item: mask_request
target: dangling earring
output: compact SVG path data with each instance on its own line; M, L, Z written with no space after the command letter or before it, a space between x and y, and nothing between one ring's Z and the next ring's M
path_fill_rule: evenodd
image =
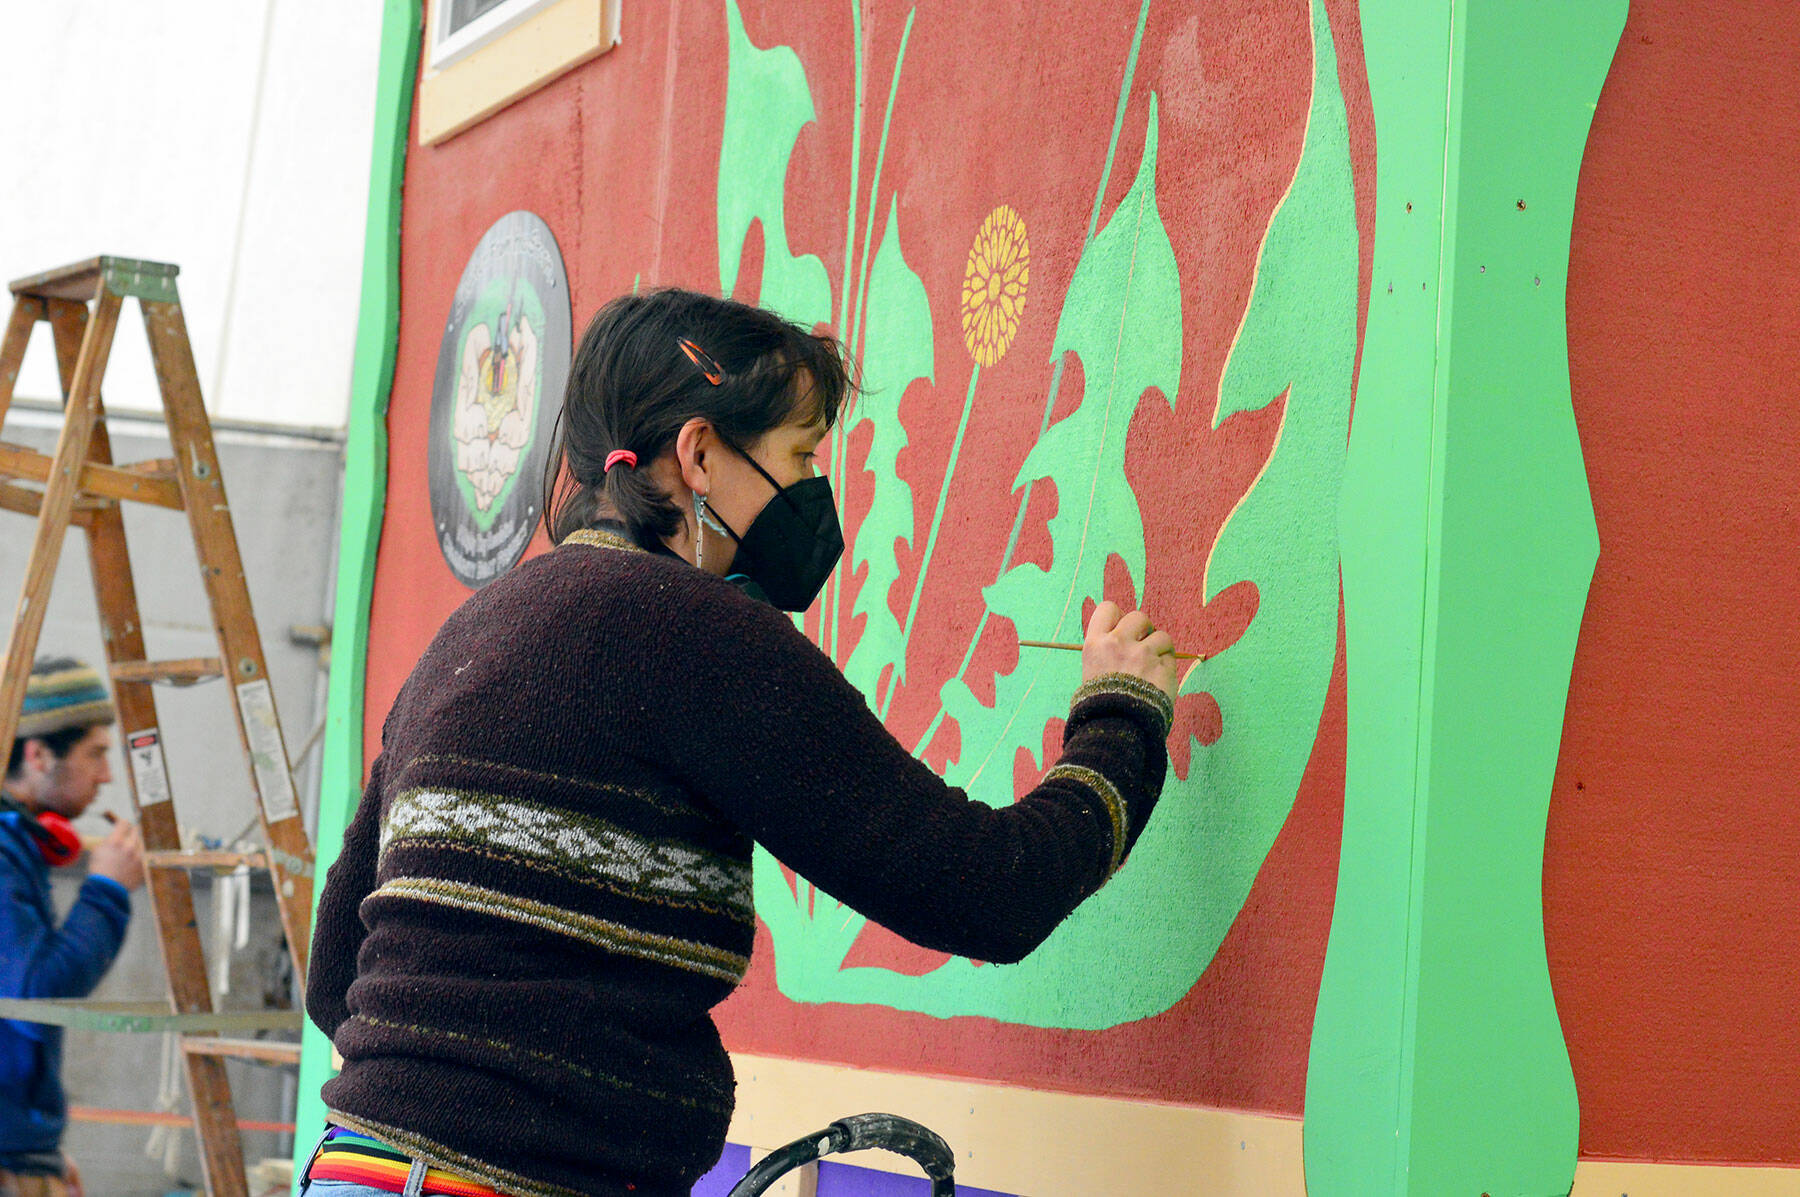
M706 569L706 495L697 494L693 499L693 561L696 569Z

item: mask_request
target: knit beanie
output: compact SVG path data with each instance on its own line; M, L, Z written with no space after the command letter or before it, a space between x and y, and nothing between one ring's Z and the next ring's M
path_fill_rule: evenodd
M84 663L68 657L46 658L37 660L29 676L16 738L21 739L46 736L67 729L114 723L116 715L109 692L99 673Z

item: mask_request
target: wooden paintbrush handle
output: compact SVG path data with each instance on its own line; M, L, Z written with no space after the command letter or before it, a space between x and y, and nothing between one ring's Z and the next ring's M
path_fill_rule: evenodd
M1043 648L1070 651L1082 651L1083 645L1074 643L1052 642L1036 640L1023 639L1019 641L1021 647ZM1187 660L1201 660L1206 658L1201 654L1177 652L1173 655L1178 659Z

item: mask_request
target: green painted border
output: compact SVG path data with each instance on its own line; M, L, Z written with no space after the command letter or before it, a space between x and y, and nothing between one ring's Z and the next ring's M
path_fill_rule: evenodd
M364 696L370 603L386 495L388 440L386 417L395 367L399 321L400 202L422 30L421 0L384 0L363 270L351 403L346 428L345 473L319 820L316 836L316 893L322 892L325 872L335 859L347 823L362 789ZM329 1040L309 1021L304 1027L296 1116L296 1174L310 1151L326 1113L318 1091L331 1074Z
M1553 1000L1544 948L1541 883L1545 824L1572 663L1599 542L1570 400L1564 300L1574 199L1590 121L1625 20L1627 0L1570 5L1549 0L1365 0L1361 11L1379 154L1374 279L1340 523L1348 649L1349 739L1340 879L1309 1064L1304 1139L1309 1194L1567 1194L1573 1182L1580 1124L1574 1083Z

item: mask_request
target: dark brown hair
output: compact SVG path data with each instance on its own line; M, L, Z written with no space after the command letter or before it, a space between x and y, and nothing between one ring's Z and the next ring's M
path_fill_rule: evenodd
M666 289L617 297L600 309L586 328L573 360L544 483L544 511L552 544L604 518L620 520L634 540L648 547L677 532L684 515L653 480L647 467L672 445L681 428L693 417L706 418L729 443L747 451L772 430L792 420L834 422L847 395L855 390L841 344L832 336L807 330L765 309L684 290ZM678 343L685 337L717 364L723 377L716 385ZM639 466L605 469L606 457L617 449L635 453ZM810 384L802 395L795 384L803 374Z

